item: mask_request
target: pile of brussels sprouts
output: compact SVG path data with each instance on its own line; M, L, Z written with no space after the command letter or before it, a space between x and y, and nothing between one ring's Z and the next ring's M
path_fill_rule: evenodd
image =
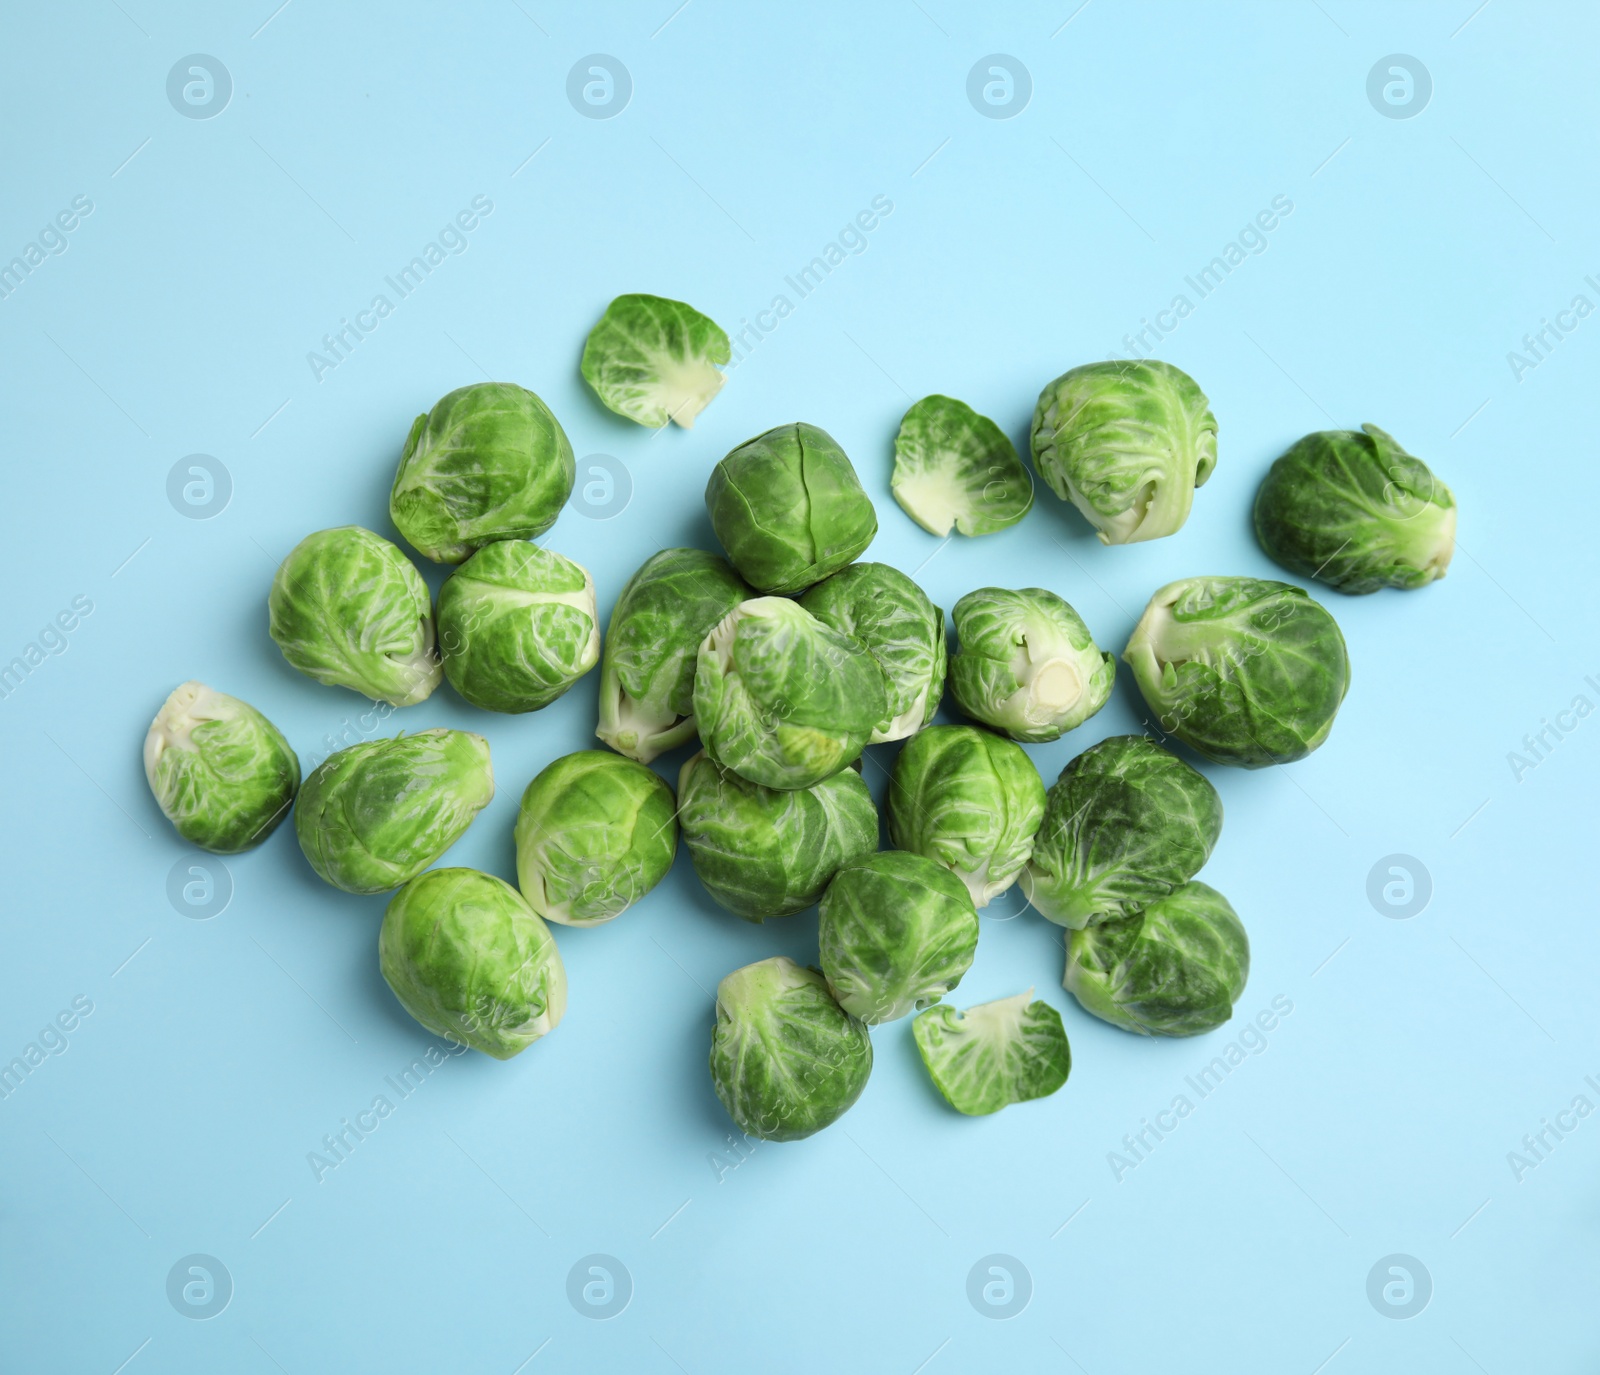
M1052 1093L1067 1080L1071 1053L1059 1013L1027 992L962 1011L943 1001L974 962L981 909L1017 884L1034 910L1067 930L1064 986L1090 1014L1138 1035L1190 1036L1226 1023L1249 975L1249 939L1225 897L1198 879L1223 825L1218 791L1190 764L1146 736L1112 736L1079 753L1047 790L1023 744L1056 740L1105 706L1117 668L1072 606L1048 588L980 587L944 614L904 572L861 559L877 532L877 514L842 447L814 424L785 423L739 445L714 467L704 498L722 553L684 547L651 553L621 591L603 636L592 579L582 566L532 542L555 522L574 485L574 454L560 423L532 391L493 382L452 391L411 426L389 499L392 523L418 554L454 566L434 605L419 571L396 544L357 526L311 533L282 562L269 593L269 632L289 663L311 677L399 707L422 703L445 678L467 703L504 714L539 711L599 665L598 748L555 759L526 785L514 831L517 886L470 868L432 868L494 795L489 742L472 732L432 728L340 749L305 778L285 738L252 706L192 681L174 690L148 731L144 763L154 796L185 841L227 855L260 843L292 809L304 857L323 881L353 894L394 891L378 937L380 970L403 1007L428 1030L505 1060L556 1027L566 1007L566 974L548 923L580 927L612 921L646 896L671 868L680 834L701 883L720 906L754 924L819 909L818 968L775 956L729 973L719 987L709 1063L716 1092L741 1130L765 1140L797 1140L833 1123L863 1092L873 1061L870 1027L907 1016L932 1082L960 1113L981 1114ZM1155 592L1122 655L1163 731L1210 763L1255 768L1302 759L1326 740L1350 680L1346 646L1332 615L1298 586L1250 577L1196 575ZM1154 539L1177 531L1217 461L1217 422L1194 380L1160 361L1079 366L1044 388L1031 425L1033 469L1114 545ZM1269 469L1254 510L1260 544L1284 568L1350 593L1417 587L1444 575L1454 546L1452 494L1384 431L1368 427L1303 437ZM978 536L1016 525L1034 501L1032 479L1002 429L957 400L930 395L909 408L894 444L893 496L929 532ZM588 338L581 371L604 405L642 425L689 424L721 387L730 345L715 323L682 303L639 295L617 298ZM887 838L859 766L865 746L900 741L886 792ZM698 738L672 789L651 761ZM947 692L969 724L930 725Z

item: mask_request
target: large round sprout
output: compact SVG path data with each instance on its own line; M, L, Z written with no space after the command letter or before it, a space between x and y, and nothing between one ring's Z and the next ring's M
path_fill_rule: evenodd
M841 867L820 903L819 941L821 964L830 989L845 1010L871 1024L890 1021L935 1003L958 984L973 960L980 928L971 897L960 879L935 861L913 854L889 850L855 859Z
M430 592L415 567L395 545L360 527L351 526L319 531L303 539L279 566L269 594L269 631L288 663L321 683L352 688L368 697L402 707L425 700L439 683L442 670L436 651Z
M673 548L651 555L629 580L618 599L607 628L601 668L598 737L619 752L644 763L694 737L693 692L697 656L702 641L719 622L753 593L722 557L694 548Z
M699 650L694 691L695 714L701 738L710 757L752 781L773 789L809 788L855 760L887 708L883 671L861 643L824 625L798 604L780 597L762 597L743 602L710 633Z
M567 980L559 953L549 930L515 889L497 878L470 868L431 869L404 885L388 903L379 938L379 962L383 976L406 1011L429 1031L505 1061L558 1025L567 1004Z
M1217 424L1204 394L1189 375L1165 362L1123 360L1092 363L1070 370L1043 389L1034 412L1031 440L1035 468L1059 498L1071 501L1097 530L1103 544L1125 544L1172 535L1187 520L1195 489L1205 483L1215 467Z
M142 751L146 778L159 807L185 841L218 854L237 854L263 841L287 815L300 781L299 761L283 736L256 708L193 680L174 689L150 725Z
M1332 615L1300 589L1280 582L1242 577L1196 577L1172 583L1154 593L1123 654L1161 728L1215 763L1254 768L1302 759L1325 740L1350 682L1345 641Z
M908 739L894 763L887 801L888 832L891 846L935 860L963 881L976 908L981 908L1010 888L1027 863L1045 806L1045 790L1036 768L1022 747L993 733L969 726L934 726Z
M872 1067L872 1046L866 1026L839 1007L819 973L780 955L734 971L719 983L710 1064L714 1090L734 1121L749 1136L770 1141L791 1141L810 1136L838 1119L861 1096Z
M700 752L684 764L678 785L678 821L694 867L709 894L724 907L752 923L789 915L817 903L840 865L877 849L879 824L871 795L858 773L847 767L807 789L773 790L742 778Z
M881 743L902 739L921 729L936 713L943 693L946 671L944 614L909 577L886 564L856 562L811 588L799 602L822 623L861 642L883 669L888 699L885 718L875 726L867 743Z
M463 731L435 728L412 735L355 744L328 757L306 780L295 809L295 828L303 852L316 873L331 885L352 893L371 894L393 889L421 873L456 842L495 793L488 743L482 736Z
M1220 834L1224 812L1217 790L1197 770L1142 736L1110 736L1072 760L1049 791L1045 811L1021 885L1031 904L1051 921L1074 929L1133 914L1188 882L1204 866Z
M1384 431L1367 423L1360 432L1336 431L1312 433L1298 440L1272 466L1258 491L1254 511L1255 531L1265 552L1284 568L1352 594L1372 593L1386 586L1413 590L1445 576L1453 553L1457 511L1451 490Z
M544 918L566 925L596 925L616 917L658 884L673 864L678 832L673 794L669 786L649 767L615 754L596 750L576 752L555 760L531 781L522 797L515 832L519 886L532 908Z
M1064 1085L1071 1069L1070 1047L1060 1014L1044 1001L1032 1001L1032 988L1024 993L959 1011L948 1004L939 1004L918 1015L912 1023L913 1035L923 1062L940 1093L958 1111L968 1115L989 1115L1008 1105L1048 1096Z
M764 593L798 593L859 557L875 536L877 525L874 509L843 449L825 432L812 424L796 423L776 427L736 447L714 468L704 496L713 528L735 567L751 586Z
M952 610L957 644L949 664L950 689L963 713L1018 740L1033 743L1050 742L1098 712L1109 698L1115 675L1115 658L1098 650L1086 625L1070 605L1049 590L982 588L961 598Z
M572 447L555 416L536 394L512 383L482 383L450 391L425 415L417 417L406 440L390 498L390 514L398 531L423 555L437 562L460 563L478 548L498 540L532 540L554 524L576 480Z
M614 299L587 338L581 361L581 374L602 402L614 412L647 427L662 428L671 420L687 430L725 383L717 365L729 363L731 352L728 336L714 321L682 302L645 294L627 294Z
M516 713L539 710L558 698L599 661L600 637L593 582L586 569L559 554L526 541L509 540L483 546L444 582L438 600L439 641L445 675L459 694L471 704L487 710Z
M1112 920L1071 932L1063 984L1088 1012L1123 1029L1145 1035L1178 1037L1205 1033L1229 1020L1249 974L1249 940L1228 900L1207 885L1194 880L1131 917Z
M1030 511L1034 499L1033 482L1010 440L994 422L962 402L942 395L930 395L916 402L904 415L894 443L895 460L890 488L898 504L920 525L934 535L948 536L953 526L964 536L973 536L1002 530L1019 522Z

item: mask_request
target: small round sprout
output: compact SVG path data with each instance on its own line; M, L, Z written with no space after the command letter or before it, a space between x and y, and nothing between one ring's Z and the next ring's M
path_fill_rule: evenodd
M678 832L672 790L651 768L605 750L578 751L555 760L534 778L523 794L515 829L519 886L532 909L544 918L564 925L589 926L612 920L656 886L673 864Z
M1213 762L1251 768L1299 760L1325 741L1349 684L1350 671L1345 643L1335 619L1303 590L1281 582L1243 577L1198 577L1171 583L1154 593L1124 652L1143 696L1163 730Z
M1249 974L1249 938L1232 907L1220 893L1200 881L1192 881L1131 917L1112 920L1071 932L1063 983L1087 1012L1125 1030L1144 1035L1177 1037L1202 1034L1228 1021Z
M1217 424L1204 394L1189 375L1162 361L1119 360L1088 364L1068 371L1041 391L1032 422L1032 451L1036 470L1059 498L1072 502L1097 531L1103 544L1125 544L1168 536L1183 526L1191 508L1194 490L1206 482L1217 460Z
M679 824L696 873L711 896L721 905L746 920L756 923L796 913L818 902L840 865L877 849L879 820L867 786L855 770L847 767L807 789L773 790L742 778L700 752L685 762L679 780Z
M730 339L714 321L682 302L645 294L628 294L615 298L587 338L581 361L582 376L607 408L639 425L659 429L671 420L687 430L719 391L726 380L717 367L731 360Z
M613 609L607 630L601 667L598 737L619 752L644 764L694 737L696 726L693 711L694 678L699 647L711 630L753 592L722 557L694 548L673 548L653 554L630 578Z
M154 718L145 738L143 755L146 778L159 807L185 841L218 854L237 854L262 842L286 816L301 780L298 760L282 734L259 711L239 699L215 691L196 681L185 682L173 691Z
M515 889L498 878L465 867L428 870L399 889L387 906L379 938L379 959L382 975L406 1011L428 1031L503 1060L511 1058L558 1025L566 1008L568 980L552 934Z
M989 1115L1008 1105L1048 1096L1065 1084L1071 1069L1070 1047L1060 1014L1044 1001L1032 1001L1032 988L1019 995L975 1006L963 1012L943 1003L916 1016L911 1027L921 1058L940 1093L958 1111L967 1115Z
M445 676L466 701L485 710L518 713L541 709L560 697L599 661L600 636L593 581L586 569L559 554L526 541L509 540L483 546L444 582L438 600L438 634Z
M1360 433L1347 431L1316 432L1299 439L1272 465L1257 494L1253 524L1262 547L1275 562L1292 572L1322 581L1349 594L1367 594L1386 586L1413 590L1445 576L1453 554L1457 511L1450 489L1384 431L1367 423Z
M1055 740L1099 711L1110 697L1115 675L1115 657L1100 651L1076 610L1054 593L1037 587L1012 590L985 587L960 598L953 611L957 645L949 664L950 689L959 707L968 716L1023 742L1040 743Z
M867 1026L838 1006L820 973L779 955L734 971L719 983L709 1066L715 1091L735 1123L750 1137L774 1142L804 1139L834 1122L860 1097L871 1071L873 1055Z
M570 442L552 412L537 395L513 383L481 383L448 392L427 414L417 417L406 440L390 498L390 515L398 531L424 556L438 563L461 563L476 549L498 540L531 540L553 526L575 482L575 461Z
M968 726L933 726L909 738L896 759L890 781L887 810L890 845L935 860L964 882L975 906L980 909L1009 889L1027 864L1045 807L1045 788L1033 763L1021 746L988 731Z
M972 963L979 934L978 917L964 883L942 865L918 855L888 850L853 860L840 868L820 903L819 939L821 963L829 987L844 1010L870 1024L891 1021L937 1002L957 985Z
M1191 766L1142 736L1109 736L1070 762L1048 792L1045 812L1020 886L1032 905L1049 920L1073 929L1132 915L1187 883L1205 865L1220 834L1223 818L1222 800L1210 782Z
M279 566L269 594L269 633L290 665L322 683L346 687L401 708L424 701L438 685L442 672L436 649L430 591L415 567L394 544L361 527L349 526L315 532L302 540Z
M396 888L421 873L456 842L495 793L488 743L482 736L463 731L435 728L412 735L360 743L330 755L306 780L295 809L295 828L303 853L317 874L333 886L352 893L373 894Z
M734 448L714 469L704 495L712 525L734 566L751 586L763 593L797 593L844 567L862 554L877 533L875 510L844 451L826 432L811 424L793 423L774 428Z
M800 605L826 625L861 642L883 669L888 697L886 717L875 726L867 743L882 743L906 738L925 726L936 713L943 693L947 663L944 614L909 577L886 564L856 562L816 585L800 599Z
M963 535L974 536L1006 529L1020 521L1033 506L1033 482L1010 440L994 422L962 402L942 395L930 395L916 402L904 415L896 439L891 490L896 500L911 518L933 535L948 536L953 527Z
M694 695L695 717L706 751L713 759L753 782L777 789L808 788L856 760L874 728L886 717L887 701L883 671L861 643L824 625L797 603L781 597L761 597L742 603L707 636L698 654Z

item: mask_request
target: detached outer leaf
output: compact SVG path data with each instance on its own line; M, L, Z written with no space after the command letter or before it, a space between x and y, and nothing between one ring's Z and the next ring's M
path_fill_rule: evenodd
M1059 1012L1043 1001L1031 1001L1034 990L960 1011L941 1003L914 1018L913 1036L930 1077L950 1105L965 1115L988 1115L1010 1104L1048 1096L1065 1084L1071 1069L1070 1045Z
M930 395L914 403L904 416L897 435L891 489L896 500L913 520L934 535L947 536L953 527L966 537L996 532L1017 524L1033 506L1033 480L1009 439L994 422L962 402L942 395Z
M586 341L580 368L585 380L608 409L643 426L660 429L671 420L687 430L726 382L717 365L729 363L731 352L728 336L714 321L683 302L646 294L627 294L614 298Z

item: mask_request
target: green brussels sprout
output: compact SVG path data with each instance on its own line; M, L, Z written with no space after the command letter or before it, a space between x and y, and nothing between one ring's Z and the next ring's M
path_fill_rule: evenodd
M438 601L439 642L445 676L463 699L480 708L509 714L540 710L561 696L598 662L601 644L593 581L585 568L559 554L523 540L508 540L481 547L442 584Z
M303 852L316 873L334 887L357 894L373 894L393 889L417 876L451 847L495 794L488 742L483 737L464 731L436 728L413 735L360 743L330 755L308 776L295 809L295 828Z
M404 885L388 903L379 936L379 959L382 975L406 1011L427 1030L505 1061L558 1025L567 1003L567 979L553 935L516 890L496 877L465 867L428 870Z
M684 763L678 786L678 821L694 867L705 888L719 904L746 920L758 923L800 911L818 902L840 865L877 849L878 816L867 785L853 769L845 768L807 789L773 790L751 782L717 764L702 751Z
M931 859L955 874L965 884L975 908L982 908L1009 889L1027 864L1045 806L1045 788L1032 761L1021 747L997 735L967 725L933 726L909 738L893 765L887 801L888 834L892 847Z
M696 728L692 705L698 648L712 629L753 592L721 557L695 548L675 548L654 553L630 578L611 613L601 665L598 738L621 753L644 764L693 738Z
M629 759L597 749L572 753L552 762L532 780L522 796L515 832L519 886L535 913L563 925L588 926L610 921L654 888L672 867L678 831L672 790L652 769Z
M735 567L750 585L762 593L798 593L860 557L877 532L875 511L843 449L825 432L812 424L796 423L776 427L736 447L714 468L704 496L712 525Z
M146 778L159 807L184 841L218 854L236 854L263 842L286 816L301 780L298 760L284 737L258 709L191 679L172 691L150 725L142 750Z
M811 787L854 761L887 709L883 671L861 643L824 625L797 603L780 597L761 597L743 602L708 635L698 653L693 702L699 733L709 756L753 782L778 790Z
M949 661L950 688L959 707L968 716L1025 743L1041 743L1055 740L1099 711L1110 696L1115 676L1115 657L1098 650L1086 625L1069 604L1049 590L983 588L962 596L953 609L957 646Z
M820 903L819 944L822 970L836 999L846 1011L870 1024L890 1021L937 1002L958 984L972 963L979 934L978 918L966 886L950 870L924 856L888 850L853 860L840 867Z
M895 568L879 563L855 563L814 586L801 597L799 604L824 624L861 642L883 670L888 700L885 716L869 735L868 744L890 742L912 735L933 719L942 698L946 673L945 617L915 582Z
M1103 544L1125 544L1168 536L1182 527L1190 512L1194 490L1205 483L1215 468L1217 424L1204 394L1189 375L1165 362L1124 360L1093 363L1072 369L1046 386L1039 396L1032 423L1031 446L1036 470L1059 498L1070 501L1096 529Z
M1249 974L1249 941L1240 920L1224 896L1200 881L1192 881L1134 915L1071 931L1063 983L1087 1012L1121 1028L1143 1035L1178 1037L1205 1033L1229 1020Z
M896 501L915 522L934 535L949 536L952 527L968 537L1004 530L1018 523L1034 505L1033 481L1011 442L995 423L962 402L942 395L930 395L914 403L902 419L896 439L891 489Z
M671 420L690 430L696 417L715 397L726 380L716 365L729 363L731 354L729 338L715 322L682 302L645 294L625 294L614 299L589 335L582 356L581 373L606 408L641 425L659 429Z
M302 540L278 567L269 596L269 633L290 665L322 683L351 688L369 697L402 708L425 700L439 684L443 671L436 651L431 596L418 570L395 545L362 527L350 526L318 531Z
M1312 433L1295 442L1270 468L1259 490L1254 509L1255 530L1263 550L1282 567L1351 594L1373 593L1383 586L1415 589L1445 576L1453 554L1457 513L1452 491L1383 430L1367 423L1360 432L1334 431Z
M1171 583L1154 593L1123 654L1162 729L1215 763L1254 768L1299 760L1325 741L1349 684L1350 673L1345 641L1333 616L1301 589L1281 582L1243 577L1197 577Z
M913 1035L925 1066L944 1099L965 1115L988 1115L1012 1104L1050 1096L1066 1082L1071 1070L1070 1046L1059 1012L1043 1001L1032 1001L1032 988L1024 993L959 1011L944 1003L919 1014L912 1023Z
M552 412L537 395L513 383L483 383L460 388L443 396L427 414L417 417L406 440L390 498L390 515L398 531L424 556L439 563L460 563L481 546L500 541L534 539L553 525L570 494L575 480L575 461L570 442Z
M718 986L710 1068L715 1091L734 1122L749 1136L774 1142L803 1139L835 1122L859 1097L871 1072L873 1053L866 1025L840 1008L818 972L779 955L747 966L727 975Z
M1223 807L1217 791L1204 776L1171 753L1141 736L1109 736L1070 762L1049 791L1044 815L1020 886L1032 905L1052 922L1074 929L1134 914L1188 882L1206 863L1222 829Z

